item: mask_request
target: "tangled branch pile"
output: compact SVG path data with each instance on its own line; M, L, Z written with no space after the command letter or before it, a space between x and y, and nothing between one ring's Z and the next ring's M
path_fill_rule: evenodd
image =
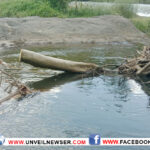
M120 74L135 75L140 75L145 76L150 75L150 47L148 47L144 46L143 51L140 52L138 51L137 50L138 56L132 59L130 59L126 60L126 63L122 64L118 69Z
M28 94L33 92L25 85L19 81L15 78L7 71L6 70L10 69L10 66L6 63L1 60L0 61L0 86L2 87L3 84L4 86L4 90L7 94L8 92L8 96L7 96L4 98L0 100L0 104L1 103L10 99L16 96L20 97L23 96L27 95Z

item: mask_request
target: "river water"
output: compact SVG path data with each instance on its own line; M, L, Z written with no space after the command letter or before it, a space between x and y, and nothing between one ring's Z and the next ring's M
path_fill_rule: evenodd
M149 123L150 125L149 88L145 85L141 85L139 81L119 75L112 74L108 75L103 75L96 77L82 78L82 76L71 74L63 74L55 75L61 72L46 69L36 68L24 63L19 64L18 62L19 50L1 51L1 58L21 69L18 71L14 71L14 75L23 82L27 82L30 87L40 91L38 93L19 100L10 100L0 105L0 133L6 137L75 137L87 137L93 133L98 133L103 137L149 137L150 130ZM67 46L62 48L57 47L33 48L29 48L42 54L73 60L79 61L92 62L100 65L105 64L121 64L126 58L135 56L135 51L142 47L126 43L121 44L117 43L106 45L84 45L76 47L71 47ZM141 150L141 148L146 150L148 147L129 147L132 149ZM14 150L27 149L24 147L15 147ZM63 149L85 149L82 147L75 148L71 147ZM115 147L115 149L128 149L128 147ZM43 147L35 147L36 150L47 149ZM114 149L114 147L103 147L103 149ZM92 147L87 147L86 149L93 149ZM5 147L4 149L10 149L10 147ZM62 149L62 148L51 148L54 149ZM99 149L99 148L94 147L94 149ZM0 98L3 95L2 92Z
M71 1L70 6L75 7L75 6L82 7L80 6L93 7L104 7L102 6L107 7L112 7L114 5L119 5L118 3L114 3L100 2L72 2ZM132 4L135 9L137 15L140 16L146 17L150 17L150 4Z

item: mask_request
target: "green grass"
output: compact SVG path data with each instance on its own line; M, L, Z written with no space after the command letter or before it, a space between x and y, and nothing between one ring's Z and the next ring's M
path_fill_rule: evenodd
M133 6L129 4L120 4L114 5L111 7L103 6L93 7L85 6L81 4L80 6L78 5L75 7L69 8L67 12L67 15L73 17L89 17L93 16L108 15L118 15L122 16L126 18L131 18L136 16L136 14Z
M150 18L140 17L135 17L137 18L132 18L131 20L136 27L143 32L149 35L150 37Z
M20 17L33 16L50 17L54 17L58 16L60 17L64 15L59 11L56 9L52 8L49 2L45 0L3 0L5 1L0 1L0 17Z
M136 16L136 11L134 7L132 6L134 5L126 4L118 4L120 5L115 5L112 7L114 14L117 14L126 18L132 18Z
M70 0L4 0L0 1L0 17L22 17L31 16L50 17L87 17L103 15L115 14L123 16L127 18L131 18L131 17L135 16L135 14L132 6L128 4L124 5L124 4L117 5L110 8L106 7L100 7L92 8L81 6L82 7L71 8L67 7L67 5Z
M108 8L101 7L97 8L82 7L78 8L79 7L75 8L69 8L67 11L67 16L70 17L89 17L96 16L105 15L109 15L113 13L111 12L112 10Z
M150 4L150 0L90 0L88 1L99 2L112 2L115 3L113 2L118 3L139 3L146 4Z

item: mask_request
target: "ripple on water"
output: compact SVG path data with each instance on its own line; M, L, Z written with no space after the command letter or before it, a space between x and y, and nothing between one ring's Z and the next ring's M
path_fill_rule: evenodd
M87 137L92 133L99 133L104 137L149 137L150 130L149 126L150 120L150 110L147 108L149 100L148 92L144 86L139 84L138 82L130 78L118 75L93 77L83 79L77 75L69 74L62 74L55 76L55 71L37 68L34 68L29 65L21 63L19 64L21 69L16 76L24 81L28 81L30 77L30 86L41 91L34 95L31 95L23 99L17 100L11 100L0 105L0 132L6 137ZM110 63L114 62L121 63L125 57L133 56L134 54L133 50L138 48L115 45L108 45L100 47L81 48L75 51L71 49L64 49L62 54L61 49L54 50L52 49L42 50L44 54L50 55L51 53L61 58L67 58L73 60L85 60L89 62L96 62L97 64ZM12 63L17 63L10 57L11 55L9 52L9 57ZM33 80L35 76L39 80L37 81ZM110 147L104 147L104 149L113 149ZM12 57L17 57L13 53ZM6 54L3 58L7 58ZM45 149L43 148L38 148L39 149ZM78 149L83 149L82 147Z

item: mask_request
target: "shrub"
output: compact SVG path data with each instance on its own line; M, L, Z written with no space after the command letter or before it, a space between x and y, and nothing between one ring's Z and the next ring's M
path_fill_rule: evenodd
M126 18L131 18L136 16L136 14L135 7L133 5L129 4L115 4L113 7L113 11L118 14L125 17Z
M149 36L150 34L150 19L148 18L146 18L142 17L144 18L138 17L136 18L131 19L133 23L137 28L143 32L148 34Z
M60 13L56 10L51 7L49 3L44 0L10 0L6 1L0 2L0 16L3 17L18 17L33 16L50 17L57 16L61 16L61 13Z
M47 0L53 8L57 8L59 10L66 10L68 6L68 4L70 0Z

